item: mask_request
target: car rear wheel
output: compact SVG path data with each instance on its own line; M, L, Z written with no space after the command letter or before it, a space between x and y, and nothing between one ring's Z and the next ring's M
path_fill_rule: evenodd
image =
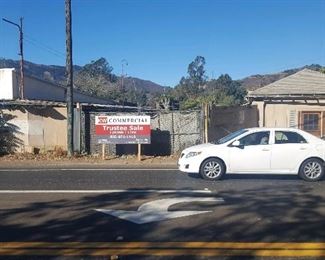
M309 159L304 162L303 163L300 168L299 175L301 178L307 181L317 181L323 178L324 174L324 163L320 160L316 158L313 158Z
M203 179L210 180L220 180L223 176L225 173L225 168L224 164L220 159L214 158L210 158L203 162L200 168L200 175L201 175Z

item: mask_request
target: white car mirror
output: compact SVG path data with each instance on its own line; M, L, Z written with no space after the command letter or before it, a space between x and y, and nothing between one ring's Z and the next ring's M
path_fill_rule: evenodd
M232 145L232 146L237 147L243 146L241 145L239 140L237 140L233 142Z

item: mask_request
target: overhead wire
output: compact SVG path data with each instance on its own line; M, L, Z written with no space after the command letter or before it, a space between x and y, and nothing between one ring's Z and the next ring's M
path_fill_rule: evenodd
M60 58L65 58L65 54L49 46L42 43L28 35L24 34L25 41L35 46L36 47L38 47L49 53L50 53Z
M32 37L28 35L24 34L24 38L25 42L26 42L51 54L55 56L61 60L61 61L65 59L65 54L47 45L40 42ZM55 73L52 75L54 79L55 80L57 72L57 68L52 66L51 71Z

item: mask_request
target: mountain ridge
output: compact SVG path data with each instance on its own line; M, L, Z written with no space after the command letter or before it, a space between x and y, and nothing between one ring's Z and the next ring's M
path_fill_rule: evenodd
M277 73L263 74L256 74L248 76L242 79L236 80L243 87L249 91L255 90L261 87L263 87L276 81L283 78L293 74L305 68L306 68L318 71L322 70L324 67L318 64L312 64L310 65L306 65L302 67L290 69L285 70ZM65 84L65 67L57 65L48 65L38 64L27 61L25 61L24 68L26 74L45 80L61 84ZM161 85L149 80L142 79L135 77L128 76L123 78L123 84L126 89L136 89L145 91L146 93L155 94L163 93L169 87ZM11 59L0 58L0 68L14 68L19 69L19 62ZM82 70L83 66L74 65L74 72L77 73ZM116 77L120 80L121 80L121 77Z
M24 61L24 69L26 74L40 79L64 85L65 83L65 67L57 65L49 65L39 64L27 61ZM152 81L138 78L134 77L128 76L123 78L123 84L126 89L136 88L152 94L157 93L162 93L168 86L163 86ZM20 69L19 61L14 60L10 59L0 58L0 68L14 68L18 70ZM73 65L74 73L77 73L82 70L83 67L78 65ZM122 78L117 75L117 79L119 80Z

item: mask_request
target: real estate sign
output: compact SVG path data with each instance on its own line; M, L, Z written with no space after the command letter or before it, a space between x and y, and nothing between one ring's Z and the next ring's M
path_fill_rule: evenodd
M114 116L100 115L95 117L95 132L98 139L98 143L119 144L150 144L151 140L150 116Z

